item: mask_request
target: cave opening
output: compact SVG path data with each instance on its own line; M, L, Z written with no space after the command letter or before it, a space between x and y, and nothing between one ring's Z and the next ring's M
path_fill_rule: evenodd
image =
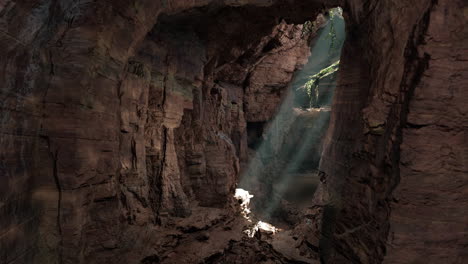
M247 123L249 157L249 161L241 176L239 190L247 191L252 196L251 205L252 212L258 218L285 229L292 227L298 223L305 215L301 213L311 202L319 181L319 173L318 168L320 161L324 138L330 119L331 105L338 74L340 56L345 37L345 24L340 6L328 10L317 16L316 20L306 22L303 26L303 32L312 31L316 33L310 42L310 55L307 62L301 69L297 70L288 86L286 94L274 116L269 121Z
M157 207L157 220L164 227L172 216L186 218L185 222L203 213L212 215L215 209L225 208L234 197L240 201L241 213L250 223L248 229L241 228L250 238L259 234L258 229L268 234L279 232L282 242L292 238L290 231L302 221L311 225L313 221L305 217L319 181L318 172L324 136L328 126L334 89L336 85L340 57L345 35L345 27L341 8L323 9L317 5L316 12L303 16L295 12L289 17L274 17L281 7L263 8L264 16L255 15L260 8L254 6L242 7L227 7L207 6L176 14L163 14L142 44L134 60L146 64L151 76L149 105L151 126L145 127L145 133L159 135L166 147L146 146L148 150L170 158L162 163L155 163L154 156L148 157L147 164L156 169L153 173L162 194L153 198L161 206ZM165 134L158 134L157 127L164 127ZM164 176L167 167L174 174ZM302 16L295 21L294 16Z
M257 7L230 7L219 9L215 6L208 6L173 15L162 15L142 46L135 61L146 61L150 66L151 75L158 77L150 93L162 95L164 101L151 104L149 108L156 112L162 110L171 122L163 121L155 115L154 120L168 132L162 137L167 143L175 145L161 154L177 157L178 179L165 182L167 176L155 174L163 193L165 185L175 186L167 194L156 196L155 201L165 206L157 209L159 221L164 224L170 216L191 217L197 212L222 208L234 197L240 200L241 212L252 225L246 231L250 237L255 236L257 228L269 233L275 233L279 230L290 230L305 219L306 207L310 205L319 181L318 171L324 137L330 118L331 104L338 74L339 61L345 36L345 26L341 8L337 7L310 14L307 22L253 15L257 12ZM152 165L162 171L173 164L167 163ZM147 129L147 133L153 133L154 126ZM148 159L147 164L154 164L153 159ZM256 34L242 34L245 30ZM174 100L177 105L167 105ZM277 12L274 6L269 12ZM197 200L196 207L190 201Z
M98 100L98 89L91 88L83 101L87 107L83 111L101 110L113 107L117 120L107 120L119 126L115 147L105 146L98 159L94 159L95 144L87 145L85 153L92 153L93 161L105 163L104 167L94 168L94 163L90 164L91 171L104 172L112 167L104 155L115 155L112 160L119 169L117 174L106 174L116 178L119 188L110 194L97 190L101 196L94 199L89 208L110 215L118 207L120 218L118 223L101 221L113 231L104 241L109 248L118 248L114 233L128 238L125 248L151 246L141 263L166 262L178 251L184 256L209 260L204 263L224 263L210 260L219 258L215 253L226 249L232 238L244 232L245 223L232 216L234 187L244 187L256 196L244 193L244 197L253 198L254 224L247 235L251 237L261 234L254 229L275 233L279 229L259 219L277 224L281 229L297 222L298 214L282 206L285 202L293 204L306 201L312 193L316 178L310 176L317 168L320 158L320 139L326 127L333 87L334 75L321 74L339 54L339 47L342 43L334 24L342 16L324 12L316 17L323 5L310 3L302 10L300 3L285 10L283 5L261 6L222 6L214 4L173 13L160 13L155 26L139 41L134 41L129 57L122 62L109 59L97 75L108 81L116 81L116 101L102 95L106 102ZM61 244L56 247L65 252L63 258L69 260L82 253L88 261L96 254L95 249L63 248ZM73 177L72 173L63 171L64 166L53 159L57 178ZM279 259L277 249L287 256L282 245L274 251L266 247L262 250ZM80 208L71 207L70 218L81 220ZM106 48L91 50L96 56L105 56ZM60 73L59 64L49 63L56 74ZM239 174L254 174L256 177L239 179ZM60 233L60 239L69 240L73 235ZM203 243L190 248L184 248L184 243ZM63 224L59 209L58 225ZM40 228L55 228L45 223ZM95 180L105 184L108 178ZM89 231L88 226L83 226L84 233ZM74 189L88 185L84 182ZM131 44L122 42L118 47ZM94 175L83 173L93 179ZM263 256L255 253L255 258Z

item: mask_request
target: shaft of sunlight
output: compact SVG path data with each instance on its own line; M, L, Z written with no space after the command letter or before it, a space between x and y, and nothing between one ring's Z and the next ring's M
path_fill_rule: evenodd
M298 179L297 174L305 171L310 183L310 193L314 192L317 177L310 167L312 153L319 153L319 143L317 139L321 137L328 126L330 107L333 92L324 92L320 90L333 91L336 84L336 72L338 65L345 34L345 26L340 7L329 11L329 17L327 22L318 32L315 43L311 46L311 55L308 62L301 71L296 74L292 84L288 89L286 97L275 116L264 129L262 139L241 178L238 186L255 194L264 192L260 208L255 208L262 211L263 215L271 216L278 207L284 195L288 190ZM288 142L294 142L294 144L284 144ZM312 93L311 86L315 89ZM309 92L306 91L309 86Z

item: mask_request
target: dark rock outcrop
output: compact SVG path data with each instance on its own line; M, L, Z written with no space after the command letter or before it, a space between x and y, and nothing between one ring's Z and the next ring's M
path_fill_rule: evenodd
M316 204L325 200L320 239L322 257L332 263L466 263L466 228L467 216L466 195L467 171L466 153L468 147L466 143L466 86L467 68L466 63L468 32L465 26L468 18L466 1L412 1L410 7L406 1L368 1L364 6L358 1L348 1L344 6L347 24L347 38L343 52L327 140L320 167L324 174L323 187L317 194Z

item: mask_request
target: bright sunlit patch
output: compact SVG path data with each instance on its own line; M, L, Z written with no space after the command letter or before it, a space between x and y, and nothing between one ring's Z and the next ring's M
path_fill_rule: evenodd
M240 202L241 212L244 218L250 222L254 222L252 220L251 211L249 207L250 203L250 199L254 197L254 195L252 195L247 191L243 189L236 189L234 197ZM272 225L268 223L261 221L257 221L254 226L248 229L244 230L248 237L253 238L257 232L261 231L261 232L269 234L275 234L281 230Z
M251 211L249 207L250 203L250 199L254 196L247 191L243 189L237 188L239 189L236 189L234 197L239 201L240 201L240 206L242 210L241 212L244 217L245 218L251 222L250 215Z
M260 231L264 233L271 234L275 234L280 230L274 226L268 223L260 221L258 221L255 226L250 229L243 231L251 238L255 236L256 232Z

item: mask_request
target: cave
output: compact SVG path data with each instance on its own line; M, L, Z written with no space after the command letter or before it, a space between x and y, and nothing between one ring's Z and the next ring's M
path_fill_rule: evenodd
M463 0L309 0L130 0L124 1L4 0L0 6L0 263L34 263L327 263L468 263L466 225L468 221L467 116L468 4Z

